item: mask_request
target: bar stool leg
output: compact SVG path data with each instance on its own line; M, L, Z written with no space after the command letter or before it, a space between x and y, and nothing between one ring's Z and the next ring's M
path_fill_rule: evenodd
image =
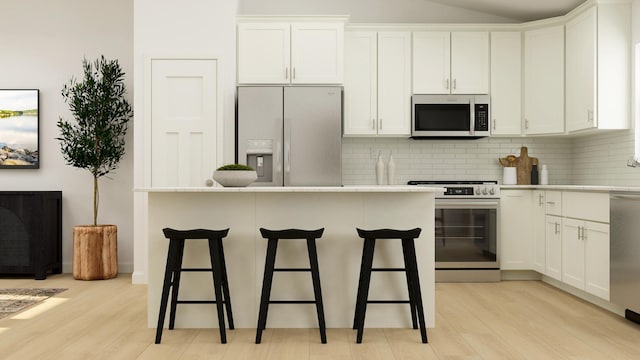
M417 309L417 312L422 340L423 343L428 343L425 320L420 287L418 270L417 265L417 261L414 242L413 239L402 239L403 243L406 243L407 249L407 253L412 280L411 282L415 301Z
M173 268L173 284L171 296L170 315L169 328L170 330L174 329L176 312L179 290L181 275L181 270L185 243L185 239L176 239L177 245L176 247L177 249L175 256L175 260Z
M163 291L162 289L160 308L158 318L158 322L155 341L155 344L160 344L164 325L165 316L169 298L169 292L172 285L172 279L174 272L173 270L177 251L178 243L174 240L170 240L165 269L165 274L163 284Z
M268 239L268 244L266 257L260 306L255 344L260 344L261 340L262 332L266 327L267 314L269 305L271 288L273 276L278 239L276 238L272 239Z
M216 239L209 239L209 246L214 288L219 325L221 344L226 344L226 337L223 302L222 289L222 278L219 259L221 255L217 252L219 248L215 245Z
M320 333L321 341L323 344L327 344L326 334L325 319L324 314L320 280L319 272L319 268L317 256L317 250L316 246L315 239L311 238L312 239L307 239L307 244L312 278L314 290L317 314L318 318Z
M357 317L360 312L361 303L360 299L362 295L362 285L364 277L365 267L365 258L364 253L365 255L367 249L366 242L363 242L363 249L362 253L360 273L359 277L357 294L356 299L356 306L354 314L353 329L357 329L358 326Z
M362 283L362 289L359 300L357 300L360 304L360 313L356 314L357 324L357 337L356 342L361 344L363 334L369 288L370 284L371 275L375 243L376 239L371 239L367 238L365 241L365 247L363 257L364 271Z
M222 287L224 299L224 302L227 314L228 323L231 330L235 329L234 324L232 312L230 294L229 290L227 273L226 268L226 263L224 254L223 243L222 239L218 239L216 242L218 245L218 251L220 255L219 261L222 274Z
M416 300L414 294L414 290L412 282L412 277L410 271L410 269L408 265L410 261L408 255L407 243L402 239L402 246L404 262L405 272L407 283L408 294L410 306L412 323L413 329L418 329L418 325L416 307L417 307Z

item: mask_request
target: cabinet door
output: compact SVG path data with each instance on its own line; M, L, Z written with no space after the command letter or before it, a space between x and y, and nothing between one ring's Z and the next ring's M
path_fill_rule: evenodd
M345 61L344 106L345 110L344 121L344 135L375 135L377 131L377 33L373 31L348 31L345 35Z
M500 223L499 242L500 264L501 269L506 270L531 270L533 259L532 216L532 192L529 190L501 190L500 209Z
M449 94L451 86L450 82L450 69L451 63L450 58L451 54L450 47L450 32L413 32L413 93L418 94Z
M291 82L297 84L341 84L343 80L344 25L340 23L293 23L291 27Z
M521 32L493 32L491 36L491 103L490 107L492 135L520 135L522 121L522 47Z
M452 32L451 37L451 93L458 94L488 94L489 90L489 32Z
M524 71L524 95L525 133L530 134L551 134L564 132L564 27L560 25L525 32Z
M558 216L547 215L545 223L546 231L546 237L545 235L546 245L545 250L546 252L545 257L546 261L544 274L550 277L560 281L562 280L562 230L562 218Z
M609 301L610 263L610 247L609 224L605 224L586 221L584 225L584 241L586 245L585 252L585 291Z
M596 38L597 18L596 8L594 7L566 23L566 126L568 132L597 127L597 121L595 105L595 85L597 80L596 53Z
M237 41L238 49L238 84L274 84L289 83L290 79L290 25L286 23L239 23L238 28L238 37Z
M545 201L545 192L540 190L535 190L533 193L533 202L532 206L533 214L532 220L533 224L534 249L533 268L536 271L544 274L546 267L546 224Z
M582 230L584 225L584 221L564 217L562 231L562 281L581 290L585 290L585 243L582 237Z
M378 134L410 136L411 72L411 32L378 32L378 39Z

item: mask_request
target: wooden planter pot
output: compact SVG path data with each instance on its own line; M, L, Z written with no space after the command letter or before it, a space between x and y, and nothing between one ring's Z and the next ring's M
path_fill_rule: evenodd
M117 225L80 225L73 228L73 275L75 279L82 280L102 280L116 277L118 272L117 265Z

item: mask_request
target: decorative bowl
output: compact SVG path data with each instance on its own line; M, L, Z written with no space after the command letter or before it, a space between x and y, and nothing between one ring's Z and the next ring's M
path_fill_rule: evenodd
M221 185L225 187L246 187L257 179L257 174L255 170L216 170L213 175L213 179Z

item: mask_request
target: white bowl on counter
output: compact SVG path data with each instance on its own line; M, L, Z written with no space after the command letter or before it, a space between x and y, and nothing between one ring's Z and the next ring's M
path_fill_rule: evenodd
M254 182L257 178L257 174L255 170L216 170L213 175L213 179L221 185L225 187L245 187L249 185Z

